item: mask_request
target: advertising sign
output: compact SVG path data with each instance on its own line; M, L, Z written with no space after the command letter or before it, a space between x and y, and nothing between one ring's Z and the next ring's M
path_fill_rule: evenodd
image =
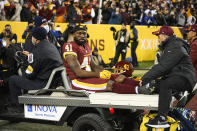
M39 105L24 105L25 118L40 119L44 120L59 121L63 114L66 109L65 105L64 107L62 106L55 106Z
M92 50L96 47L97 47L98 51L98 53L102 56L105 63L109 63L111 58L114 58L115 54L116 43L114 39L113 38L113 32L109 28L114 27L118 32L121 28L121 25L98 24L87 24L88 31L87 31L89 35L88 42ZM160 26L135 26L138 31L138 45L136 51L138 59L138 61L150 61L155 59L156 51L157 53L159 43L158 40L157 36L153 35L152 32L159 30ZM4 26L9 23L12 27L13 32L17 34L18 40L18 42L23 42L26 40L22 39L22 35L26 28L27 24L26 22L11 22L4 21L0 22L0 31L1 31L5 28ZM67 27L67 23L55 23L55 28L58 24L61 28L61 32L64 32ZM178 27L172 27L175 33L175 35L182 38L183 37ZM130 43L127 49L127 51L126 58L131 57L131 43ZM129 25L127 25L127 29L130 33L130 30Z

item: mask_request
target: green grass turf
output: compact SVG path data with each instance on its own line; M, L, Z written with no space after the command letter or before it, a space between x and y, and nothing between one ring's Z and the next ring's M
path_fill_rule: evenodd
M145 62L139 62L139 66L138 67L134 67L134 69L133 76L140 77L141 77L154 65L154 61L147 61Z

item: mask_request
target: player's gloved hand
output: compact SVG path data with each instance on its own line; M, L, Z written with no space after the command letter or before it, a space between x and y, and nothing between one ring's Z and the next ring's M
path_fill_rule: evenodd
M111 72L107 70L102 70L104 71L100 72L100 78L105 79L110 79L111 75Z

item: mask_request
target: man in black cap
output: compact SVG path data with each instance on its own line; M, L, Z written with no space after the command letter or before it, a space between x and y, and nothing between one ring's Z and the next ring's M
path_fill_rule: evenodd
M58 51L55 46L49 43L46 39L47 33L45 29L41 27L36 27L32 33L32 42L35 46L34 50L30 53L31 52L24 51L23 53L28 56L28 62L29 64L24 72L24 76L19 76L15 75L9 78L9 86L11 102L11 107L15 107L14 110L10 110L13 112L17 112L19 107L20 107L18 101L18 96L21 95L21 89L30 90L34 90L44 88L48 80L53 69L62 65L62 60L60 55Z
M24 46L24 50L27 50L25 51L31 52L34 48L35 47L33 43L32 42L32 33L36 27L42 27L46 29L46 31L49 30L49 26L48 25L47 20L42 17L38 16L37 15L34 19L34 22L35 28L32 29L30 33L26 39ZM25 30L23 34L26 34L28 30Z
M189 55L190 51L190 48L187 42L184 41L184 40L174 36L174 32L172 28L168 26L163 26L157 31L152 33L157 36L158 36L158 41L160 42L159 49L160 49L162 53L158 64L153 66L142 78L141 81L141 85L145 85L149 82L158 78L162 78L158 87L159 91L159 97L158 114L155 119L149 120L149 122L145 125L155 128L167 128L170 126L167 122L167 117L169 110L170 104L172 97L172 92L176 92L187 91L191 92L196 82L195 70L194 69Z
M41 27L42 25L42 27L46 25L48 25L47 20L44 18L40 16L36 16L34 19L34 23L36 27ZM48 30L49 29L44 28L47 30ZM49 31L47 31L47 32L48 32Z

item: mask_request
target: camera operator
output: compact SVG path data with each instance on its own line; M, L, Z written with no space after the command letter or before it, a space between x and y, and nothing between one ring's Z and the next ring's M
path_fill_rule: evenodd
M14 58L15 54L15 52L20 50L21 52L22 48L17 44L7 44L9 43L8 39L7 41L3 40L0 40L0 58L2 61L2 63L0 65L0 76L3 81L3 84L6 85L7 83L7 79L14 74L18 73L17 72L17 63Z
M0 35L0 39L5 40L3 41L7 41L6 42L7 47L10 43L16 44L14 43L17 43L17 35L16 34L12 32L11 27L11 25L7 24L6 26L5 24L5 29L3 31Z
M114 60L114 64L115 64L119 61L118 60L121 53L121 60L125 60L127 49L129 42L130 38L130 34L128 30L127 32L126 25L126 23L122 23L121 31L120 29L116 34L114 39L116 40L116 45L117 43L116 47L116 51Z
M1 71L5 69L11 71L11 73L14 69L14 65L15 66L12 60L13 59L12 55L13 57L13 53L12 51L14 46L17 42L17 38L16 34L12 33L11 28L11 27L8 23L6 26L5 24L5 29L3 31L0 35L0 57L3 61L3 64L0 65Z
M22 49L21 48L21 47L16 44L17 40L17 38L16 34L12 33L10 25L6 25L4 30L3 31L0 35L0 58L2 61L2 63L0 65L0 76L3 80L3 83L4 85L7 84L7 80L9 77L17 72L17 64L14 58L15 52ZM1 82L2 84L2 81Z

